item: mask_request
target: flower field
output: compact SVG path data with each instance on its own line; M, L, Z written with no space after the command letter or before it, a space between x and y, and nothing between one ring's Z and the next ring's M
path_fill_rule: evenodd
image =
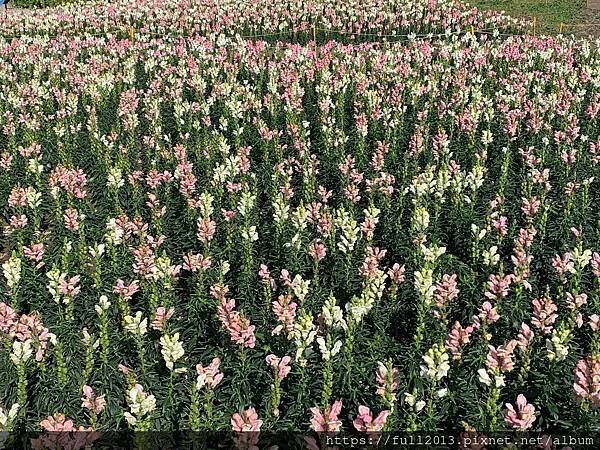
M571 430L581 432L600 431L600 125L600 48L593 41L529 35L530 24L450 0L287 1L197 0L156 2L120 1L65 6L8 17L0 26L0 202L2 209L0 305L0 431L228 430L256 432L234 438L238 448L257 448L261 433L285 431L355 432L456 430L470 432ZM320 448L317 435L298 442L298 448Z

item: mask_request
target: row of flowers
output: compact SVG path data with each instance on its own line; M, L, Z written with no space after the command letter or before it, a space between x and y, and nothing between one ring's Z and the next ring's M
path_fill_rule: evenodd
M290 0L282 2L231 0L155 0L151 1L129 0L100 1L69 3L62 6L29 11L25 14L9 14L0 25L0 30L12 37L22 35L49 36L116 33L127 35L131 26L137 34L158 36L180 33L187 35L236 34L261 37L265 35L300 39L312 39L315 27L329 35L361 35L360 39L370 40L383 35L397 35L439 33L462 31L472 27L482 30L516 31L529 28L530 24L525 20L517 19L495 12L466 7L463 3L453 0L372 0L353 2Z

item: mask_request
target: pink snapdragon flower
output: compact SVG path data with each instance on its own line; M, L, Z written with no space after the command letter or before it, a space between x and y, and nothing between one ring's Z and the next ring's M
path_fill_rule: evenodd
M150 326L153 330L162 331L167 321L174 315L175 309L171 307L167 309L161 306L156 309L155 318L152 322Z
M9 334L14 328L16 323L17 315L13 308L12 308L7 304L3 302L0 302L0 333Z
M387 252L385 249L380 249L377 247L367 246L367 254L360 268L359 269L359 273L368 280L372 280L376 276L379 271L379 263L385 256Z
M458 297L460 291L457 287L457 275L455 274L450 275L444 274L439 282L435 285L434 294L437 310L433 312L436 318L440 318L442 315L442 311L446 304Z
M261 264L259 270L258 275L264 285L269 286L271 290L275 290L276 288L276 284L275 280L271 277L271 274L267 265L263 264Z
M487 284L488 288L484 295L489 299L494 300L499 300L507 296L509 291L510 286L514 279L514 275L510 274L503 277L491 274L488 279Z
M327 252L327 248L326 247L323 243L319 242L311 242L313 243L309 244L308 251L309 256L311 256L314 260L318 262L322 260L326 257Z
M310 408L311 414L312 412L311 427L315 432L336 432L341 430L342 423L338 418L342 408L342 400L337 400L331 405L326 407L323 412L317 407Z
M592 256L592 258L590 262L592 269L593 274L597 277L600 277L600 254L596 252L594 252Z
M208 218L199 218L197 222L198 231L197 236L200 241L204 244L206 244L211 241L215 234L216 230L216 222Z
M492 220L492 226L496 229L501 236L505 236L508 232L508 218L505 216L501 216L497 219Z
M260 433L259 432L262 424L262 420L259 420L257 412L254 408L250 408L240 413L236 413L232 416L231 423L233 432L240 433L234 437L235 448L247 450L259 450L258 443Z
M367 242L371 242L374 236L375 228L379 221L379 217L365 217L364 221L361 224L360 228L364 235Z
M81 276L77 275L72 277L68 280L61 276L59 282L59 290L60 294L71 299L80 293L81 288L78 284Z
M356 430L362 432L374 432L381 431L385 425L385 424L390 413L391 412L387 410L381 411L377 417L373 419L373 414L367 406L362 406L362 404L359 408L359 414L353 422L353 424Z
M35 267L37 269L41 268L44 264L42 261L45 251L45 247L43 243L36 243L28 247L24 247L24 254L26 258L33 262L37 263Z
M75 427L72 420L67 418L62 414L54 414L54 416L50 416L46 419L42 420L40 424L47 434L43 434L39 437L31 440L31 448L35 450L52 449L78 450L92 447L94 442L101 438L100 433L94 432L92 427L85 428L84 426Z
M579 308L587 303L587 294L583 293L575 295L569 292L566 294L567 298L566 302L567 304L567 308L572 309L570 310L575 310Z
M248 348L254 348L256 341L254 332L255 326L250 324L250 321L239 312L235 310L235 299L228 299L224 296L227 291L227 286L213 285L211 288L211 294L217 298L220 303L217 308L217 315L222 325L230 335L231 340L237 344L241 344Z
M400 266L398 263L394 263L391 268L388 269L387 273L389 277L392 282L398 285L405 281L405 265Z
M527 400L523 394L519 394L516 403L516 410L512 404L506 403L507 409L505 415L505 419L506 423L516 430L523 431L531 428L536 419L535 414L535 408L532 404L528 404Z
M56 186L60 186L69 194L76 198L81 199L85 198L87 194L86 188L87 184L87 178L82 169L68 169L60 164L50 173L49 180L50 189Z
M7 235L19 229L25 228L28 222L28 217L24 214L20 214L22 215L14 215L10 217L9 222L9 226L6 227L7 231Z
M574 381L573 386L576 396L579 401L589 401L593 407L600 407L600 357L592 355L579 360L574 370Z
M27 206L27 199L28 193L30 188L24 188L17 186L12 188L8 198L8 206L14 208L19 207L23 207Z
M552 266L560 276L561 280L565 281L565 275L570 273L572 274L576 272L573 257L571 252L565 252L562 258L558 255L555 255L552 259Z
M210 256L206 257L200 254L195 254L189 253L184 255L182 268L193 273L200 271L205 271L209 269L212 265L212 260Z
M489 345L489 349L486 360L486 366L489 372L491 373L497 369L501 373L511 372L514 368L513 353L517 345L517 340L510 340L506 345L496 347Z
M259 432L263 422L260 420L256 411L253 407L252 407L240 413L236 413L232 416L231 421L232 430L238 432Z
M39 362L43 359L49 343L56 344L56 336L48 331L50 330L44 326L38 313L33 312L28 315L22 314L19 319L13 322L13 326L8 331L9 337L13 337L22 342L24 342L31 339L33 347L35 351L35 360ZM0 322L2 313L1 302L0 304Z
M66 228L71 231L75 231L79 230L80 225L79 220L79 214L77 210L73 208L69 208L65 210L63 217L64 223Z
M91 431L91 428L85 429L83 427L75 428L73 420L66 418L64 414L54 414L53 416L49 416L45 419L40 422L41 427L45 430L51 432L64 432L87 431Z
M384 396L387 394L391 394L391 399L396 400L396 393L400 384L400 374L399 369L395 367L391 367L391 374L390 369L386 364L378 361L378 367L376 373L376 395Z
M150 245L143 244L133 250L134 262L132 267L135 274L138 274L148 280L154 280L157 269L155 263L155 255Z
M518 347L523 351L527 350L527 349L535 337L534 333L531 329L526 323L522 323L520 329L519 333L516 340Z
M96 396L92 388L88 385L84 385L82 389L83 393L82 402L82 407L96 414L101 413L104 409L106 405L106 401L104 395Z
M474 323L477 328L481 325L481 321L482 322L489 325L494 323L499 320L500 316L497 312L496 308L492 306L492 303L485 301L481 307L477 315L473 317Z
M465 328L462 327L460 323L456 321L451 330L446 340L446 347L452 355L454 361L460 360L462 356L462 351L465 346L470 342L470 338L473 332L477 327L474 325L470 325Z
M290 372L291 368L289 365L291 358L287 355L281 358L280 358L273 354L269 354L265 359L267 364L273 369L275 374L281 382Z
M205 386L210 389L215 389L218 384L223 380L224 374L218 370L221 362L221 360L216 356L209 365L205 367L201 364L196 364L196 371L198 376L197 381L197 388L199 389Z
M532 324L544 334L550 334L552 331L554 323L558 316L556 313L557 311L557 307L552 300L550 296L547 295L543 298L537 298L532 301L533 307L533 311Z
M272 301L272 310L279 324L276 328L272 330L272 335L278 335L284 331L289 337L293 331L294 322L296 315L297 304L292 301L292 294L287 294L285 295L279 295L276 301Z
M126 286L125 283L122 279L118 279L115 286L113 288L113 293L114 293L122 297L127 301L130 301L134 294L139 291L139 280L134 280Z
M536 197L528 199L522 197L522 205L521 209L526 219L531 220L539 211L541 204L540 200Z

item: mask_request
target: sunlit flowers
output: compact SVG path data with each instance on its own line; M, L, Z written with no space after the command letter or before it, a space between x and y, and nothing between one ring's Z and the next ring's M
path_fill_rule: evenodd
M14 341L12 345L12 352L10 355L10 360L16 365L24 364L30 359L33 354L32 346L30 338L22 342L18 341Z

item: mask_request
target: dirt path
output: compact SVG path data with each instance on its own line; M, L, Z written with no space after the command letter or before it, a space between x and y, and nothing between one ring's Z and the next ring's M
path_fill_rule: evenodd
M600 0L587 0L587 8L589 9L596 10L600 10Z
M587 0L587 7L583 9L576 24L569 26L569 31L570 31L579 36L587 36L600 37L600 0Z

